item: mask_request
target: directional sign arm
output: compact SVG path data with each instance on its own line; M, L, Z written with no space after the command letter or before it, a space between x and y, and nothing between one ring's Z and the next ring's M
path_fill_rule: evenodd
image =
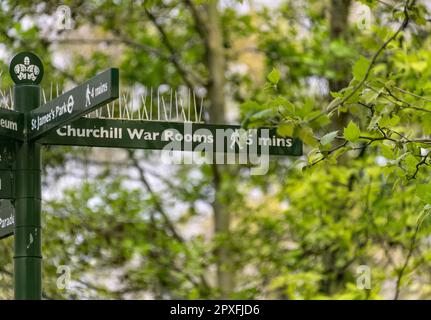
M196 146L205 140L213 147L214 152L218 152L217 148L222 143L223 152L238 152L237 140L235 134L242 129L237 125L225 125L155 121L119 120L83 118L56 130L38 141L45 145L61 145L142 149L163 150L171 141L178 141L174 148L179 151L193 151ZM289 155L298 156L302 155L302 142L295 138L277 136L276 128L263 128L258 130L249 147L256 145L260 149L263 143L269 146L267 152L271 155ZM268 138L263 136L263 129L267 129ZM220 132L225 134L219 136Z
M27 122L28 130L28 140L39 139L58 128L63 126L73 121L118 98L119 94L119 70L115 68L110 68L84 83L39 107L31 112Z
M6 109L0 108L0 136L19 140L23 140L24 136L24 116L22 113Z

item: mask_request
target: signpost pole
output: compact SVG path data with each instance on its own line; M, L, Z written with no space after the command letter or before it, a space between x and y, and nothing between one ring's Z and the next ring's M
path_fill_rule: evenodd
M16 158L15 167L16 187L15 192L16 196L15 205L16 213L14 235L15 240L14 257L14 277L15 299L22 300L26 299L37 300L41 299L41 266L42 262L41 247L41 161L40 144L30 141L16 142ZM27 114L32 110L40 106L40 86L37 84L16 84L14 87L14 104L17 111Z

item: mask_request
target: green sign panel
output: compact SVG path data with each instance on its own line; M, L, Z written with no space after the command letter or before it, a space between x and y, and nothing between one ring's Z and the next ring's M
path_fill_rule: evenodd
M13 173L12 171L4 170L0 170L0 199L10 199L14 198L13 179Z
M84 83L48 102L44 105L30 112L28 119L28 139L32 140L40 138L51 130L58 128L79 118L101 106L119 97L119 73L118 69L110 68Z
M24 126L23 114L10 110L6 109L0 109L0 136L4 137L8 137L20 140L23 140Z
M10 200L0 200L0 239L13 235L14 231L15 213L15 209Z
M13 165L13 161L15 156L15 146L13 141L0 140L0 169L11 169Z
M266 152L271 155L289 155L298 156L302 155L302 142L295 138L277 136L275 128L266 128L245 130L237 125L224 125L189 123L124 120L117 120L82 118L68 125L62 127L42 138L39 142L46 145L62 145L121 148L151 149L160 150L165 148L181 151L195 151L199 145L206 144L214 152L232 153L249 152L254 149L259 153Z

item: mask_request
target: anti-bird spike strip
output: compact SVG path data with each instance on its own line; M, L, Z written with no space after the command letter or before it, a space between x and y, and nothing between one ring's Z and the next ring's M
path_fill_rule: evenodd
M151 88L142 93L136 94L131 90L123 90L120 94L118 101L114 101L99 109L86 115L87 118L94 118L120 120L157 121L183 122L202 123L202 117L204 101L204 97L197 98L197 92L192 89L183 90L186 94L181 94L176 90L171 89L162 94L159 90L154 90Z
M201 123L204 103L204 96L198 95L196 90L188 88L180 91L171 88L163 94L158 90L151 88L140 94L135 94L130 90L125 90L121 92L118 101L114 101L101 108L96 110L84 116L90 118L99 118L123 120L136 120L165 121L186 122ZM64 88L60 88L60 84L51 82L48 88L42 88L42 102L45 103L59 96L60 94L65 92ZM13 90L10 88L4 90L0 89L0 108L13 109Z

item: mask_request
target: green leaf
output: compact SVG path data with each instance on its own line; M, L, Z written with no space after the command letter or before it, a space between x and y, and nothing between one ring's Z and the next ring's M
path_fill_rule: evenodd
M383 144L381 144L380 147L381 153L385 158L390 159L395 159L394 151L393 150L390 146Z
M249 111L254 111L254 112L260 109L261 109L261 107L257 102L253 101L248 101L243 103L242 103L239 108L244 113L251 112Z
M358 1L365 5L369 6L371 8L375 7L377 2L376 0L360 0Z
M362 80L364 78L369 65L369 61L364 56L360 56L360 57L355 63L353 67L353 74L354 78L358 80Z
M320 140L321 145L324 145L332 143L333 139L334 140L338 133L338 130L329 133L323 136Z
M352 121L350 121L350 122L346 128L344 128L344 138L349 141L352 142L354 142L358 140L360 136L361 132L358 126Z
M405 165L406 163L407 170L411 173L412 173L416 170L416 166L418 162L416 158L411 154L408 154L404 159Z
M331 158L332 157L336 159L340 156L346 152L350 151L351 149L351 147L343 147L339 149L338 149L334 152L331 154Z
M286 137L291 137L293 134L295 127L296 126L292 123L284 123L277 127L277 133L279 136Z
M285 98L280 96L270 101L267 104L267 106L278 110L284 115L291 116L295 115L295 105L293 104Z
M421 184L423 185L418 185L416 188L416 196L417 196L423 201L428 204L431 204L431 185L425 184Z
M299 137L305 144L315 147L319 144L318 143L314 136L313 131L310 127L303 127L299 129L298 135Z
M401 118L397 115L392 116L394 117L389 118L385 117L380 120L379 123L380 126L389 128L395 126L399 123L400 119Z
M250 117L250 121L262 120L266 120L276 115L278 111L273 108L269 108L271 109L266 109L258 112L254 114Z
M366 105L370 104L372 102L373 102L379 97L380 93L379 91L366 90L362 95L362 98Z
M271 72L268 74L267 78L271 83L275 85L279 82L281 75L281 74L277 69L273 68Z

